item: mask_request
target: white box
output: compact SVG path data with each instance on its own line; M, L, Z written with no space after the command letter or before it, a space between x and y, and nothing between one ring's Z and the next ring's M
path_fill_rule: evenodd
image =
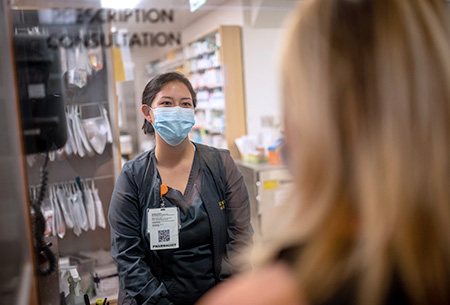
M108 295L117 294L119 289L119 279L117 271L115 264L109 264L102 266L98 266L94 268L93 276L95 285L96 295L101 298Z

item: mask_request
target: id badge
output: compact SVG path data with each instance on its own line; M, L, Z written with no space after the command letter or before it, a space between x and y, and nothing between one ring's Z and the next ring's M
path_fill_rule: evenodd
M179 219L177 207L170 207L166 208L148 209L148 231L150 235L150 250L156 250L173 249L179 247L179 234L178 223Z

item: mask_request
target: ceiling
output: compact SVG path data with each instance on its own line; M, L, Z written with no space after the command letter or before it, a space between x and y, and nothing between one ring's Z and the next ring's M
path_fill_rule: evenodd
M140 0L136 7L139 8L150 8L173 9L176 15L177 27L182 28L187 26L204 15L211 11L229 10L235 10L237 14L241 14L244 10L253 11L263 11L268 14L283 10L283 11L292 9L294 4L301 0L207 0L204 5L194 12L190 12L189 0Z
M100 8L108 3L119 3L119 6L123 8L126 0L80 0L76 1L58 0L10 0L11 5L18 7L51 8ZM301 0L206 0L206 3L198 11L216 9L224 5L229 6L249 7L256 6L263 6L275 8L292 6L292 3L300 1ZM189 9L189 0L128 0L127 4L130 5L134 4L138 8L156 8Z
M241 13L245 10L257 11L264 11L268 13L275 11L292 9L293 4L301 0L207 0L204 5L194 12L190 12L189 0L82 0L75 1L59 0L10 0L12 6L20 8L45 9L52 8L66 9L75 8L91 8L96 9L105 8L105 3L112 3L116 1L123 7L124 2L132 5L133 1L136 9L172 9L176 17L176 27L181 28L185 27L209 12L213 10L236 10L236 13Z
M300 0L206 0L206 3L194 12L190 12L189 0L139 0L135 8L147 9L151 8L168 9L173 9L175 15L176 23L175 27L179 28L184 28L193 22L211 11L229 10L235 10L237 14L241 14L244 10L257 11L263 11L270 14L280 10L291 10L294 4Z

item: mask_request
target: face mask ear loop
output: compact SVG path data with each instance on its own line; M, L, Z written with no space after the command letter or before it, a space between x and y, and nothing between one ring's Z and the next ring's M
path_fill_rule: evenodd
M145 118L150 119L150 110L152 110L152 109L149 105L145 104L145 105L149 110L148 116Z
M155 127L153 123L153 120L151 120L151 117L149 122L148 120L148 122L152 125L153 129L155 129ZM153 111L152 107L146 104L146 105L149 109ZM150 115L148 116L150 117Z

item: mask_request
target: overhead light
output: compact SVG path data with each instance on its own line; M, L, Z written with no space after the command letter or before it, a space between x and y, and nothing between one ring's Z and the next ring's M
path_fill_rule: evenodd
M190 11L193 12L195 11L199 8L206 3L206 0L190 0Z
M128 9L135 8L139 2L139 0L129 0L125 1L121 0L101 0L101 5L103 8L122 9Z

